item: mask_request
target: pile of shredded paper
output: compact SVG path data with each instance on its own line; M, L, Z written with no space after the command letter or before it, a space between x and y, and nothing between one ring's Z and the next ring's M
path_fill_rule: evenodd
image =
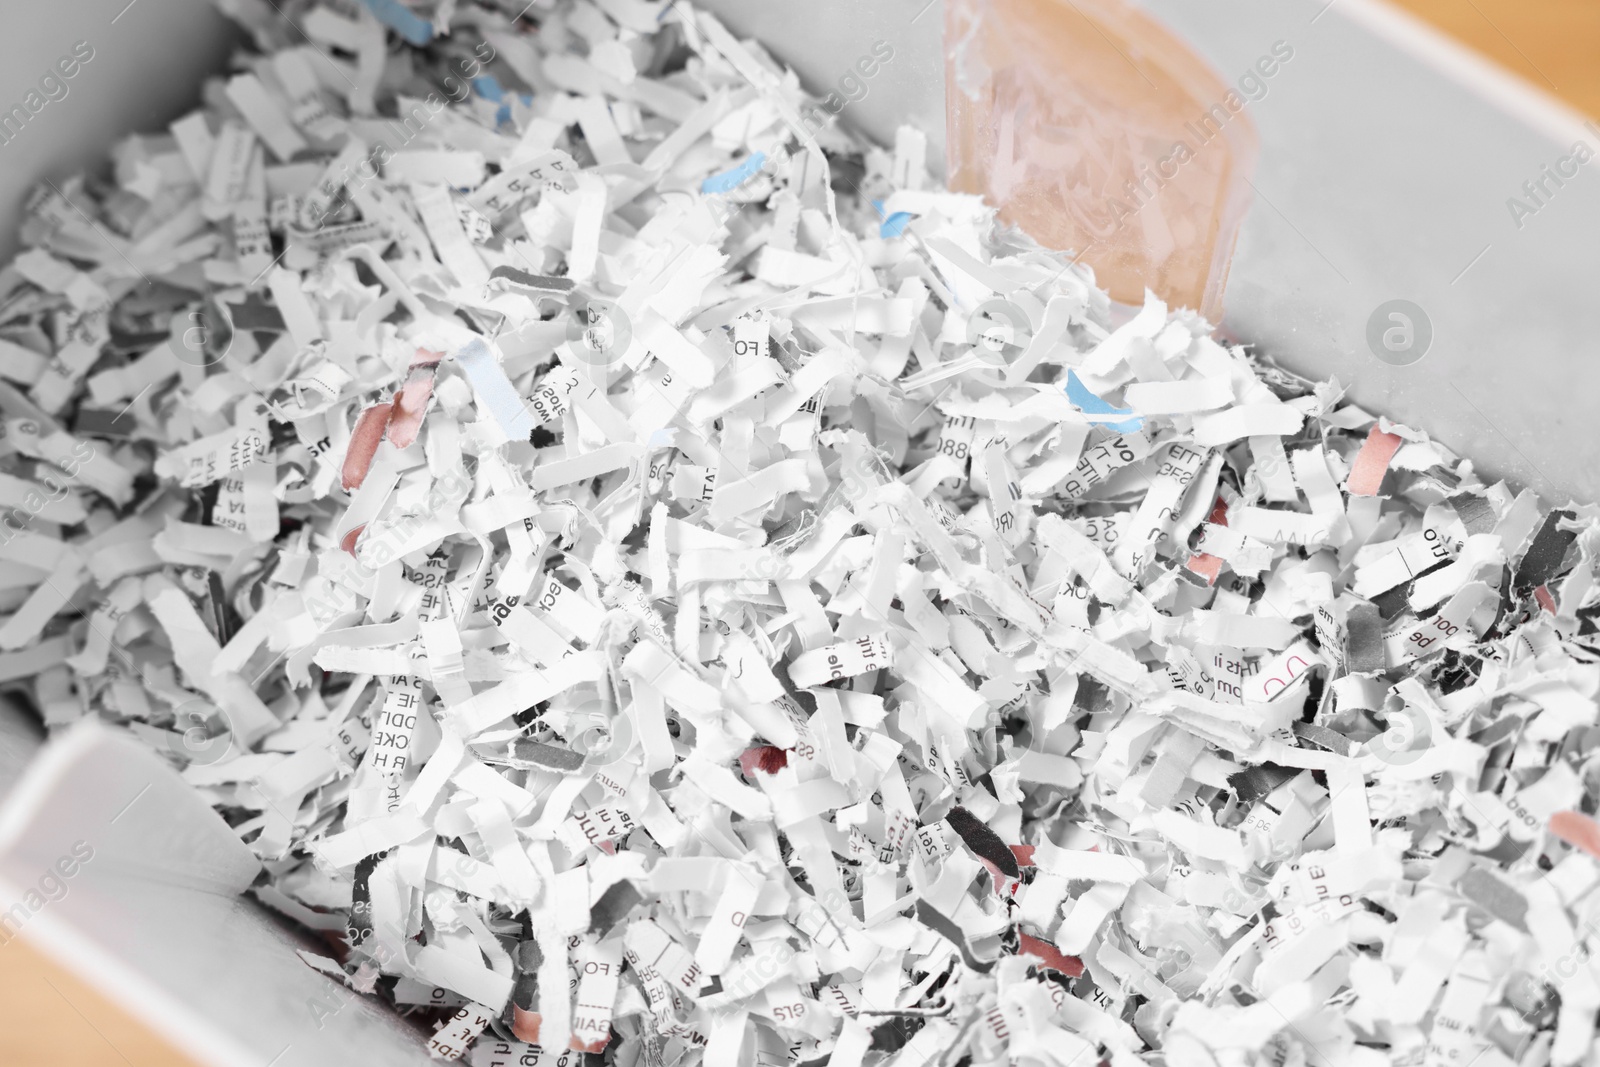
M107 173L41 186L0 290L2 673L58 730L86 716L121 725L166 755L262 859L257 898L326 938L329 955L301 954L332 979L437 1024L430 1052L478 1065L595 1059L622 1065L1040 1065L1541 1067L1595 1062L1598 965L1596 511L1489 484L1446 448L1216 341L1193 313L1111 307L1087 270L997 224L989 207L929 182L922 134L903 129L892 150L863 145L760 48L683 3L290 2L228 1L255 39L193 115L117 146ZM875 42L859 63L893 63L893 46Z

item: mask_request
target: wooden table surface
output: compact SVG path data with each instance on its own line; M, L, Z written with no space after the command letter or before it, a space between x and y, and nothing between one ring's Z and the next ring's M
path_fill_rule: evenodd
M1591 0L1397 0L1398 6L1405 8L1548 92L1591 116L1600 116L1600 5Z
M13 1067L183 1067L190 1062L87 985L40 954L21 938L0 947L0 1064ZM1518 74L1590 115L1600 116L1600 5L1591 0L1396 0L1401 5Z

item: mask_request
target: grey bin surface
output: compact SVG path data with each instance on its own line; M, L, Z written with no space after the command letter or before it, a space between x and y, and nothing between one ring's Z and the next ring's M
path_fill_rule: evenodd
M1592 160L1517 228L1506 202L1581 139L1600 154L1600 124L1586 129L1581 117L1379 0L1143 0L1144 6L1195 45L1227 81L1234 81L1281 39L1295 54L1268 82L1268 94L1247 106L1262 135L1255 197L1241 233L1226 293L1224 330L1309 378L1337 377L1361 406L1428 432L1493 476L1533 489L1552 503L1600 501L1600 435L1589 412L1600 395L1600 303L1592 298L1600 275L1600 159ZM842 118L882 141L904 122L929 132L931 164L943 161L942 5L936 0L832 0L803 4L766 0L706 0L702 5L794 67L814 91L826 91L876 39L886 40L897 52ZM1418 363L1396 367L1376 359L1367 342L1368 321L1381 304L1398 298L1421 306L1432 324L1432 347Z
M11 112L47 73L58 76L53 64L83 41L94 53L65 84L65 96L45 103L8 142L0 143L0 266L8 263L18 250L17 231L27 193L44 179L58 184L79 170L102 168L115 141L129 132L157 131L199 102L200 85L207 74L224 72L234 42L243 38L213 0L42 0L0 0L0 112Z
M200 1063L222 1067L258 1067L269 1062L287 1067L335 1067L350 1063L428 1064L424 1033L372 999L354 994L308 966L293 951L300 947L326 955L326 947L302 940L248 896L242 896L260 867L252 853L194 789L140 741L89 720L56 737L34 760L0 806L0 899L18 902L65 858L92 849L92 857L60 881L67 887L31 914L6 912L31 942Z

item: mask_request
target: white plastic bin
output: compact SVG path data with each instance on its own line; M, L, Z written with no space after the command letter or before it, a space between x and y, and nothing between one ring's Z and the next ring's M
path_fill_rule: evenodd
M1488 470L1533 487L1553 501L1600 499L1600 437L1588 425L1600 364L1587 357L1600 330L1600 308L1590 291L1600 271L1600 182L1576 180L1519 230L1504 205L1525 180L1580 139L1600 148L1600 129L1375 0L1222 0L1206 5L1148 0L1225 74L1245 67L1277 39L1291 42L1297 58L1253 109L1264 143L1255 202L1240 241L1227 298L1227 329L1309 376L1337 375L1367 407L1426 429ZM54 740L40 752L21 711L1 707L0 910L28 939L202 1063L230 1067L427 1063L422 1034L372 1001L352 995L300 962L293 949L313 946L241 892L257 870L252 854L168 766L131 739L90 723ZM60 54L87 40L95 56L0 152L0 256L10 257L23 195L40 178L57 179L103 156L118 132L161 127L195 98L201 77L223 67L234 36L208 0L91 0L68 5L8 2L0 45L0 105L22 99ZM899 55L847 117L880 138L908 119L926 123L935 146L943 140L938 0L709 0L737 31L759 35L818 88L861 40L888 39ZM1364 340L1372 310L1393 297L1416 301L1433 321L1433 348L1423 360L1402 368L1377 361Z

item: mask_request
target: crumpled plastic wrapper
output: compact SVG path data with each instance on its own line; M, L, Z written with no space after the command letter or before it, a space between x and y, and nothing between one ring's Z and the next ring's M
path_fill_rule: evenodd
M123 727L166 755L263 861L254 896L327 940L306 962L350 988L436 1020L432 1055L495 1063L942 1065L1564 1065L1594 1062L1597 976L1595 509L1481 481L1468 459L1214 338L1192 312L1111 306L1086 269L995 224L990 208L929 181L921 133L869 147L839 125L845 97L809 98L791 73L687 3L231 3L255 39L193 115L115 146L111 170L40 187L17 260L0 272L1 677L27 693L53 730L90 716ZM891 42L866 42L849 70L895 62Z

